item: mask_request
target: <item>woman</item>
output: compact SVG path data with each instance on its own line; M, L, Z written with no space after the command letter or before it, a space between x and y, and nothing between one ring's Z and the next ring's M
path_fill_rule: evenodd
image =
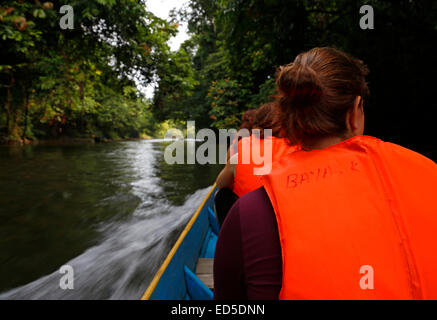
M234 173L234 169L230 163L231 156L237 152L238 144L242 137L239 135L243 130L247 130L248 134L251 134L255 119L257 109L250 109L243 112L241 125L239 129L239 134L237 133L237 137L233 140L230 147L227 152L226 159L226 165L219 175L216 182L219 189L214 198L214 209L220 226L221 226L228 212L232 206L238 199L238 195L233 192L232 187L233 176L229 175ZM232 178L232 182L228 182L230 178Z
M365 79L368 71L364 64L335 49L327 48L316 48L297 56L293 63L280 69L277 76L277 91L276 102L281 111L282 124L290 143L301 145L301 150L286 155L270 174L263 177L263 187L241 197L231 209L220 232L216 250L214 267L215 299L437 299L437 240L437 205L434 199L437 185L437 164L411 150L364 135L364 100L369 91Z
M265 104L256 110L250 130L251 136L240 139L238 143L238 153L234 154L232 160L228 160L226 165L217 178L216 183L219 190L215 198L216 211L220 225L223 223L227 213L235 201L243 195L257 189L262 185L260 176L255 173L255 168L270 167L265 162L271 163L275 160L280 159L282 155L295 149L288 145L284 139L280 138L281 129L275 109L272 104ZM264 129L271 129L271 136L266 138L271 140L271 145L268 145L267 150L264 150ZM263 162L259 164L256 160L256 156L263 157ZM244 161L243 151L247 153L247 161ZM271 158L267 156L265 152L271 152ZM259 135L255 134L253 130L258 130Z

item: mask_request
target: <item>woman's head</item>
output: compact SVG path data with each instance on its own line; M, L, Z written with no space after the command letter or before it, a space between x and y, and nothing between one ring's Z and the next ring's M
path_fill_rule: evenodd
M254 119L253 129L261 129L260 136L262 139L264 136L264 129L272 129L272 136L276 137L280 137L281 133L281 123L279 119L279 115L276 106L272 103L268 103L259 107L255 115L255 121Z
M299 54L292 64L281 67L278 71L276 80L277 88L276 103L279 107L282 124L288 138L292 144L300 144L304 146L309 146L322 138L333 137L339 137L344 139L363 133L364 126L363 99L369 94L369 90L365 78L369 71L362 61L355 59L340 51L332 48L315 48L307 52Z

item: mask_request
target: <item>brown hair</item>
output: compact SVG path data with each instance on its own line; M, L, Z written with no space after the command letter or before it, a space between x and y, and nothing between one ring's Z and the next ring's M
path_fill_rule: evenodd
M253 129L259 129L261 130L260 134L260 138L264 138L264 129L272 129L272 136L276 137L280 137L281 133L281 123L278 112L277 107L272 103L268 103L263 105L258 108L256 113L254 122Z
M292 64L281 67L278 71L276 79L277 91L275 102L279 107L282 124L287 137L292 144L299 144L303 145L315 139L328 136L342 136L347 132L346 119L347 113L353 107L356 96L360 96L364 99L369 93L368 87L365 78L369 71L362 61L353 58L345 53L335 49L334 48L315 48L307 52L299 54Z
M246 111L245 111L242 116L242 120L240 128L240 130L243 129L248 129L250 133L251 131L254 123L257 110L258 109L250 109Z

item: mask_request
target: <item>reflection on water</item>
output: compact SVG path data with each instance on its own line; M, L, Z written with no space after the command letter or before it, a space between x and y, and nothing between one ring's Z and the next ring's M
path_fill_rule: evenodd
M0 147L0 235L0 298L61 299L136 299L140 297L182 229L205 195L220 169L221 165L168 165L163 160L164 142L132 141L99 145L67 146L29 146L22 148ZM61 290L59 286L61 275L58 270L64 263L73 266L75 273L75 290Z

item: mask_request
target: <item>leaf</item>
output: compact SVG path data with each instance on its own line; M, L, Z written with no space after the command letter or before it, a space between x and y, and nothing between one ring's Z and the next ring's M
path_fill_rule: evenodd
M40 9L35 9L33 12L33 16L36 17L41 18L45 18L46 16L46 12L45 14L44 10Z
M46 17L46 13L42 10L40 8L38 16L40 18L45 18Z
M42 6L45 10L53 9L53 3L51 2L44 2Z

